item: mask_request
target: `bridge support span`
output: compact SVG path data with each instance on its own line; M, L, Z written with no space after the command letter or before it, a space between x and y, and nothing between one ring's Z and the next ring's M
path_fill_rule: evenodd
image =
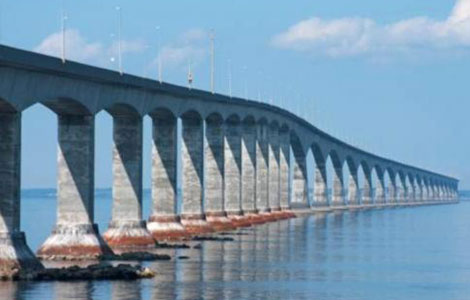
M0 89L0 225L0 267L41 268L24 241L19 225L20 153L20 113L35 103L42 103L57 113L59 122L58 185L57 223L53 232L38 252L41 257L95 258L112 250L108 247L128 242L129 246L152 245L153 240L186 238L194 234L210 233L217 229L225 229L270 221L292 215L291 210L304 213L327 212L345 208L378 207L402 205L454 203L457 199L458 183L457 179L398 162L364 151L335 138L289 112L267 104L161 83L69 62L65 64L54 58L0 46L0 74L2 78ZM94 115L104 109L114 117L113 200L113 216L108 230L102 239L94 222ZM145 114L151 116L153 123L152 190L152 212L147 224L142 219L142 118ZM308 179L306 155L311 149L315 160L314 198L309 200L308 194L312 187ZM328 182L325 160L332 157L335 175L333 182ZM357 168L364 169L365 181L359 182ZM342 171L345 161L349 166L349 176L344 176ZM375 170L378 177L374 191L371 175ZM385 170L390 177L390 183L385 184L383 177ZM345 186L349 188L348 201L344 202ZM328 199L329 188L333 190L332 202Z
M155 241L147 230L145 221L142 218L142 133L143 129L141 116L136 115L118 114L113 116L113 138L114 142L113 151L113 200L112 219L107 230L103 236L106 242L113 248L118 248L151 247L155 245Z
M94 222L94 115L75 115L63 114L58 116L58 138L59 142L58 157L57 223L50 237L46 240L38 251L38 255L44 259L53 257L78 258L95 258L111 252L99 235L98 227Z
M0 112L0 181L1 185L0 192L0 276L13 277L21 270L38 270L44 268L27 245L24 233L20 231L20 210L21 166L21 113L8 113Z

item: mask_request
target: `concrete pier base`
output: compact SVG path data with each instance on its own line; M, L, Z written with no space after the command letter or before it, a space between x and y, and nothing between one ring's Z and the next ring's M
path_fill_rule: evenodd
M17 232L12 234L8 233L0 233L0 278L14 278L20 271L35 271L44 268L27 245L26 242L24 232Z
M244 227L249 227L252 225L250 219L250 214L248 214L240 212L232 213L228 212L227 215L227 216L232 223L232 224L235 228Z
M0 181L1 185L0 192L0 279L14 278L18 272L41 269L42 265L37 259L26 243L24 233L20 232L20 193L21 163L21 114L12 112L0 112ZM7 107L0 105L4 109Z
M226 213L222 212L206 212L206 215L205 213L207 223L212 227L214 231L226 231L233 230L236 228L232 222L227 216Z
M215 232L214 228L208 223L204 216L205 215L183 215L181 218L181 224L182 224L187 235L209 234Z
M158 241L169 240L180 240L188 237L189 235L180 221L180 218L177 216L152 216L147 224L147 228L150 233L154 239Z
M99 235L98 226L95 224L73 224L67 225L63 224L59 224L37 252L37 256L41 259L46 260L75 260L98 259L101 255L112 254L111 250Z
M147 248L155 246L155 241L147 229L145 221L112 221L109 225L108 229L103 236L104 239L111 248Z

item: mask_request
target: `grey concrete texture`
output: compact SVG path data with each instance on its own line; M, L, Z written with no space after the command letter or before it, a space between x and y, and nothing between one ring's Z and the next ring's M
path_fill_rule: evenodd
M158 217L159 216L167 217L176 216L177 186L177 120L173 115L163 113L152 116L153 123L152 130L153 135L152 158L152 216Z
M242 213L242 201L241 194L242 188L241 184L242 178L242 138L241 125L239 119L231 119L225 125L224 163L224 195L225 203L224 208L227 213L235 215Z
M139 116L118 115L113 117L113 138L114 142L113 149L113 199L112 220L114 223L126 221L135 221L140 222L142 219L142 162L142 133L143 129L142 124L142 118Z

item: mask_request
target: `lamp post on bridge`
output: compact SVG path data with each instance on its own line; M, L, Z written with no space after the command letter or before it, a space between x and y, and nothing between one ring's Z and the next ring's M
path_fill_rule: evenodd
M118 6L115 8L118 13L118 59L119 71L120 75L123 75L122 64L122 39L121 35L122 19L122 14L121 7Z
M158 57L157 55L158 73L158 79L161 85L162 83L162 65L160 49L160 26L156 26L157 36L157 51Z
M210 72L211 90L212 94L216 93L215 92L214 87L214 78L215 52L214 46L215 34L214 30L212 29L210 32L210 36L211 52L210 50L211 56L211 68Z
M66 22L68 18L66 14L64 9L62 9L61 18L61 59L63 64L65 64L66 60Z

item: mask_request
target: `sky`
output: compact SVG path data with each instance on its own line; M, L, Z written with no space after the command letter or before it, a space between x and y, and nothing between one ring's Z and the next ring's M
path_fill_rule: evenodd
M0 43L55 56L60 55L62 11L66 13L66 58L110 69L117 70L118 6L122 15L123 72L158 79L158 61L161 61L162 80L186 86L188 63L192 65L195 88L209 89L210 67L209 35L212 29L215 35L215 88L217 92L229 94L229 77L232 77L232 94L275 104L300 115L318 127L352 144L382 156L459 178L463 189L470 189L470 135L467 122L470 110L469 92L470 48L470 0L358 1L335 0L325 1L298 0L292 1L244 0L164 1L156 0L122 1L112 0L49 1L21 0L0 0ZM56 187L57 126L54 114L42 105L36 105L23 112L22 188ZM96 119L96 187L111 187L111 172L112 118L102 111ZM150 186L150 120L146 118L144 124L144 187Z

